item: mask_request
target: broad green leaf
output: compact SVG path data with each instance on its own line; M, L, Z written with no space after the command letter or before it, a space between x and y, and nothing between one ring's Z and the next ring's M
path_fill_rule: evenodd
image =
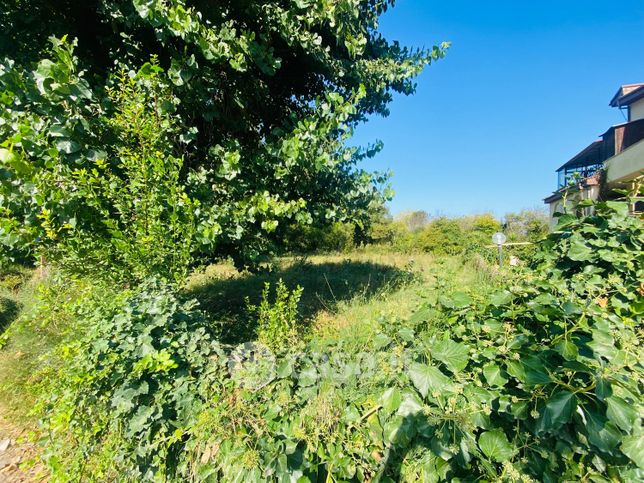
M9 163L9 162L15 155L10 151L8 149L0 148L0 163Z
M402 392L402 401L398 409L397 414L403 416L408 416L417 414L422 411L423 407L422 402L415 391L413 389L409 389Z
M432 452L444 460L447 461L451 460L454 457L455 453L454 449L451 445L438 435L431 439L430 445Z
M542 361L538 356L523 356L519 361L507 361L507 371L511 376L515 377L520 381L527 385L536 385L547 384L551 382L551 379L546 371Z
M467 306L472 303L472 298L468 293L464 292L456 292L451 295L452 304L456 308L462 308Z
M568 340L564 340L556 345L556 350L567 360L575 360L578 355L578 349L576 345L572 342Z
M512 458L515 452L506 435L501 429L496 429L482 433L478 441L479 446L484 454L488 457L498 462L503 462Z
M586 434L590 443L602 451L609 453L613 451L618 445L623 437L615 425L601 414L591 410L582 410L585 417L585 426Z
M509 381L503 374L501 368L497 364L490 362L483 367L483 373L488 383L493 386L503 386Z
M56 148L66 154L71 154L76 152L80 150L80 145L76 142L72 140L68 139L62 139L56 141Z
M595 393L599 400L603 401L611 395L612 395L612 388L611 384L609 380L605 378L599 377L596 381L596 386Z
M614 340L610 332L610 328L607 322L599 320L591 330L592 336L592 341L588 344L589 346L597 356L602 356L611 361L617 351L614 345Z
M373 337L372 342L376 350L379 350L384 348L391 343L391 338L385 334L381 333L380 333Z
M557 221L556 230L561 230L577 223L578 219L576 216L568 214L562 214L557 217Z
M128 431L131 434L135 434L140 432L146 429L149 425L148 421L152 416L155 412L154 407L148 406L140 406L136 412L131 418L129 422L129 426Z
M644 470L644 435L641 434L624 437L620 448L622 452L640 468Z
M417 324L417 323L429 320L433 315L435 313L435 309L428 307L422 307L411 315L408 321L413 325Z
M629 214L629 207L627 203L621 202L610 201L606 201L605 204L608 208L612 210L621 215L625 216Z
M276 374L278 378L286 378L291 376L293 372L293 363L292 359L285 359L281 361L277 367Z
M400 406L402 399L400 391L398 388L390 388L385 391L381 397L381 403L385 411L389 413L396 411Z
M610 420L623 430L627 432L632 431L638 416L635 408L618 396L612 395L606 399L607 408L606 415Z
M512 299L512 294L506 290L502 290L504 291L494 293L490 298L490 303L495 306L499 306L508 304Z
M434 358L444 363L448 368L454 372L459 372L465 368L469 359L469 346L464 344L455 342L449 339L444 339L442 340L436 340L429 343L430 355Z
M593 259L593 252L592 248L588 247L579 237L575 237L571 239L571 244L567 254L569 258L575 261L589 261Z
M415 333L413 329L409 328L403 328L398 331L398 336L403 340L407 342L411 342L413 341L415 337Z
M409 366L408 374L414 385L424 398L430 393L437 392L441 393L444 391L452 391L453 386L449 378L442 373L438 368L426 364L414 363Z
M472 303L472 299L470 295L464 292L455 292L450 295L443 295L439 297L440 302L444 307L457 309L466 307Z
M314 366L307 366L299 373L298 378L300 386L305 387L313 385L318 379L318 374Z
M416 433L413 420L407 417L397 415L385 423L383 430L384 438L385 442L389 443L396 446L404 447L408 445L413 437Z
M576 399L573 393L563 390L555 393L548 399L536 426L538 432L552 431L557 429L561 426L569 421L576 406Z

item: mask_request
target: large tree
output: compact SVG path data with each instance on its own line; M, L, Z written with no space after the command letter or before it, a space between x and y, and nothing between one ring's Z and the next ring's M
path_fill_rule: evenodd
M427 64L443 55L445 45L413 51L385 39L378 31L378 19L395 1L369 0L11 0L0 12L0 94L4 109L0 117L0 172L3 182L0 195L0 240L10 252L45 250L51 258L76 259L84 268L105 262L129 269L132 264L143 264L162 243L164 225L175 223L164 238L181 243L186 254L175 263L183 266L195 260L232 256L240 266L256 263L280 237L282 228L295 224L322 224L366 215L369 204L383 196L382 185L387 177L358 169L357 162L377 152L378 145L360 150L344 145L355 126L373 114L387 115L393 93L413 94L413 79ZM162 257L150 266L164 267L165 251L158 249Z

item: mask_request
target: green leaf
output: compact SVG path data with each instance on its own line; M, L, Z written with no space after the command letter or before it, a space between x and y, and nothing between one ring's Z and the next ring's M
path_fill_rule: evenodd
M504 432L500 429L496 429L491 431L487 431L481 434L478 443L483 453L488 457L498 462L503 462L512 458L515 452L515 451Z
M76 152L80 150L80 145L76 142L72 140L68 139L63 139L56 141L56 146L58 150L66 154L71 154Z
M540 358L536 356L523 357L523 358L517 361L507 361L507 373L516 378L526 385L539 385L551 383L551 380Z
M456 292L451 295L452 304L454 308L464 308L472 303L472 298L468 293L464 292Z
M596 386L595 393L599 400L603 401L611 395L612 395L612 387L610 382L608 379L599 377L596 381Z
M455 292L450 295L440 295L439 300L440 304L445 307L451 309L455 309L464 308L468 306L472 303L472 299L468 293L462 292Z
M373 345L376 350L379 350L384 348L391 343L391 338L386 335L387 334L379 333L374 337L372 341Z
M291 376L293 372L293 361L290 359L285 359L281 361L277 367L276 374L277 378L287 378Z
M576 360L578 353L578 349L576 345L572 342L568 340L564 340L556 345L556 350L567 360Z
M412 325L416 325L421 322L429 320L435 313L435 309L428 307L422 307L411 315L409 318L409 323Z
M408 374L414 385L424 398L427 394L435 392L452 391L453 387L449 378L442 373L438 368L426 364L414 363L409 366Z
M415 391L412 390L414 389L410 389L403 392L402 397L402 401L397 412L398 415L404 416L408 416L417 414L422 411L423 407L422 402Z
M403 328L398 331L398 336L403 340L407 342L411 342L413 341L415 337L415 333L413 329L409 328Z
M128 431L131 434L135 434L146 429L149 425L148 420L151 418L155 411L154 407L148 406L140 406L136 412L132 417L129 422L129 426Z
M317 381L318 377L317 371L316 371L315 367L311 366L307 366L300 372L298 377L300 386L305 387L313 385Z
M644 470L644 435L635 435L624 437L620 448L622 452L640 468Z
M403 447L408 446L416 432L414 426L412 419L396 415L385 424L383 430L385 442L396 446Z
M592 336L592 341L588 344L589 346L597 356L601 356L610 361L615 355L617 351L614 345L614 340L610 332L610 327L607 321L598 321L591 330Z
M506 290L493 294L490 298L490 303L495 306L499 306L508 304L512 299L512 294Z
M449 339L441 340L433 341L427 345L429 345L430 353L432 357L444 363L448 368L454 372L459 372L465 368L469 360L469 346L464 344L455 342Z
M622 435L615 425L601 414L591 410L584 411L586 424L585 429L589 442L602 451L610 453L616 448L622 438Z
M557 429L564 424L570 421L573 412L576 406L576 399L573 393L563 390L553 394L548 400L536 427L537 432L551 431Z
M606 399L607 406L606 417L623 430L627 432L631 432L633 428L638 416L634 407L618 396L612 395Z
M388 413L394 412L400 407L402 399L400 391L398 388L390 388L385 391L381 397L381 403L384 410Z
M496 364L491 362L487 364L483 367L483 373L486 380L490 385L495 386L504 386L509 380L504 376L500 367Z
M567 254L569 258L575 261L589 261L593 259L593 250L584 243L579 237L574 237L576 238L571 238L571 244Z

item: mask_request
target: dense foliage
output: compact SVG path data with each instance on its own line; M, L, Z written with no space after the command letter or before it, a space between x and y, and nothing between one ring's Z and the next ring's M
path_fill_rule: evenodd
M643 478L642 425L644 371L641 359L641 320L644 309L642 254L644 235L642 220L628 216L625 203L597 204L595 215L581 219L563 215L557 228L542 245L537 268L522 273L495 292L465 292L447 287L427 295L427 301L407 320L383 317L359 338L314 339L276 348L277 354L248 343L229 353L228 364L221 347L211 341L202 316L159 287L147 286L125 303L113 302L111 315L100 314L93 324L106 326L91 334L71 355L73 362L61 372L63 390L48 405L59 450L55 460L61 478L83 468L69 463L90 457L92 468L128 475L132 479L153 478L241 481L316 481L326 478L342 481L449 481L478 479L512 481L606 480L633 481ZM283 289L280 299L287 305L291 296Z
M175 473L187 431L194 423L204 396L213 381L213 376L222 373L225 358L202 313L196 309L193 302L182 302L167 288L155 281L147 281L135 291L104 299L97 303L77 307L80 328L87 332L85 336L72 341L61 349L65 362L54 392L46 395L41 408L47 415L45 427L52 441L48 462L56 478L63 481L84 480L105 481L119 479L130 481L160 480Z
M413 52L385 40L378 32L378 17L393 3L368 0L269 2L102 1L65 1L53 8L45 1L14 0L0 15L0 101L3 107L0 119L0 241L11 258L36 254L124 278L139 280L148 273L179 276L192 263L231 255L239 266L253 266L280 241L291 225L326 225L338 220L364 218L370 204L388 194L382 191L387 177L357 169L356 162L377 152L377 145L361 151L344 145L353 128L370 114L385 114L393 92L409 94L415 89L412 79L432 60L444 55L441 47ZM169 244L180 248L169 267L156 263L170 255ZM161 239L159 231L168 226L168 238ZM149 265L139 263L146 256L153 259Z

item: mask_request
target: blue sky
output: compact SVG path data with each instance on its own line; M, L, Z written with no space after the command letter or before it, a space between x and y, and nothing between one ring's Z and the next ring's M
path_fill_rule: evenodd
M644 82L644 0L605 1L593 0L528 1L398 0L397 5L381 18L381 29L388 39L400 41L403 45L429 47L442 41L451 41L452 45L446 57L428 68L418 79L417 93L412 97L397 96L391 106L391 115L386 118L377 117L357 129L353 143L364 145L377 139L384 141L386 147L377 157L364 163L363 168L394 171L393 186L397 194L390 205L392 213L419 208L433 214L457 215L490 211L500 216L511 211L542 206L542 201L556 186L555 170L609 127L623 121L623 114L607 105L621 83Z

